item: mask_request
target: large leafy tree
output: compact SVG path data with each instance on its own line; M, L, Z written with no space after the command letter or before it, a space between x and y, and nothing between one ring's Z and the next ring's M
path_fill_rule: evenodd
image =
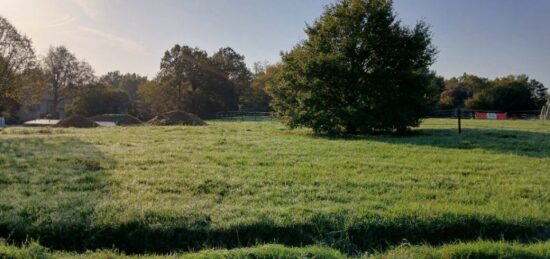
M51 113L52 117L57 118L59 117L59 105L62 101L71 99L77 96L85 87L93 82L95 78L93 69L89 64L83 61L79 61L67 48L63 46L51 47L43 60L43 69L47 79L46 95L51 96Z
M200 86L204 84L204 68L208 68L208 53L197 48L193 48L186 46L175 45L173 48L165 52L164 56L161 61L161 69L158 75L161 81L170 86L173 90L175 101L176 99L177 109L186 109L195 111L197 108L196 99L195 95L198 94Z
M214 53L210 59L212 64L222 72L224 77L234 85L236 93L238 97L239 108L247 109L247 101L252 93L251 85L253 76L252 74L246 65L245 61L245 57L229 47L219 49L216 53Z
M0 16L0 112L7 110L11 110L23 100L29 100L29 94L35 92L30 87L34 87L36 82L40 82L40 72L38 68L35 54L30 39L23 35L6 19Z
M212 117L216 112L223 111L234 110L238 108L238 98L235 83L232 79L233 71L230 66L221 66L228 63L223 62L222 58L210 58L206 52L197 48L193 48L186 46L175 45L172 49L166 51L164 56L161 61L161 70L157 78L163 86L167 86L171 91L172 95L175 100L176 108L197 114L202 117ZM240 75L235 72L235 76Z
M436 50L432 45L429 28L425 23L419 22L413 28L402 25L393 12L392 2L387 0L341 0L325 9L324 14L305 30L308 38L282 57L283 62L277 85L270 90L274 100L272 104L278 117L291 127L303 126L312 128L315 132L335 134L350 133L367 133L375 131L405 131L408 127L418 125L421 119L430 110L430 102L433 98L430 85L432 77L428 68L434 61Z

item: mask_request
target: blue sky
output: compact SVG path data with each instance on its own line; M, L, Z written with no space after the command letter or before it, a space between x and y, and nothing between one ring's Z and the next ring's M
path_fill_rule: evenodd
M278 62L280 51L288 50L305 37L303 30L307 21L311 22L322 13L323 6L334 1L330 0L75 0L0 0L0 15L7 17L12 23L31 38L39 54L44 54L50 45L65 45L79 57L89 62L99 74L114 70L154 76L158 70L160 59L164 51L177 43L201 47L211 53L221 47L230 46L240 53L244 54L249 65L256 61ZM405 24L413 24L422 18L432 26L434 43L439 49L438 59L432 68L445 77L460 75L465 72L492 78L498 76L524 73L550 86L550 0L395 0L396 11Z

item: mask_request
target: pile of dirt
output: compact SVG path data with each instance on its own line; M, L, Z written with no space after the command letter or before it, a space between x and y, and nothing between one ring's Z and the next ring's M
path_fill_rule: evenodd
M156 116L146 123L153 125L185 125L198 126L207 125L207 123L197 116L197 115L181 111L173 111L160 115Z
M77 115L75 115L67 118L58 122L55 126L58 127L64 127L69 128L67 127L84 128L91 128L98 127L99 125L93 121L85 117Z
M143 124L143 122L137 118L130 115L124 114L106 114L102 115L97 115L89 118L94 121L100 121L113 122L117 125L120 126L139 125Z

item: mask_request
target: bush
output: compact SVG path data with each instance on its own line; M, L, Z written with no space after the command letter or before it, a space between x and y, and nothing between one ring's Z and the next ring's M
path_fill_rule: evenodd
M68 114L76 114L88 117L94 116L95 115L116 113L123 113L127 112L130 105L130 100L127 93L120 89L109 86L104 86L100 85L91 87L78 97L69 105L65 108Z
M434 99L431 83L433 77L427 68L433 63L436 50L432 45L428 26L420 21L414 28L402 26L395 16L391 1L381 0L342 0L326 9L324 14L312 25L306 28L308 39L283 56L282 70L278 74L278 81L270 90L273 97L272 105L278 117L290 127L310 127L317 133L339 134L369 133L375 131L392 131L403 132L409 127L418 125L421 118L427 114Z

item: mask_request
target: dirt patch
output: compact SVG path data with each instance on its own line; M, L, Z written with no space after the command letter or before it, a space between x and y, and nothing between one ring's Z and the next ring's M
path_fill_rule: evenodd
M91 128L98 127L99 125L93 121L85 117L77 115L74 115L62 120L55 125L57 127L64 127L69 128L67 127L82 128Z
M113 122L117 125L120 126L139 125L143 124L143 122L137 118L130 115L124 114L106 114L102 115L97 115L89 118L94 121L100 121Z
M197 116L197 115L181 111L173 111L160 115L156 116L146 123L153 125L185 125L200 126L207 125L207 123Z

